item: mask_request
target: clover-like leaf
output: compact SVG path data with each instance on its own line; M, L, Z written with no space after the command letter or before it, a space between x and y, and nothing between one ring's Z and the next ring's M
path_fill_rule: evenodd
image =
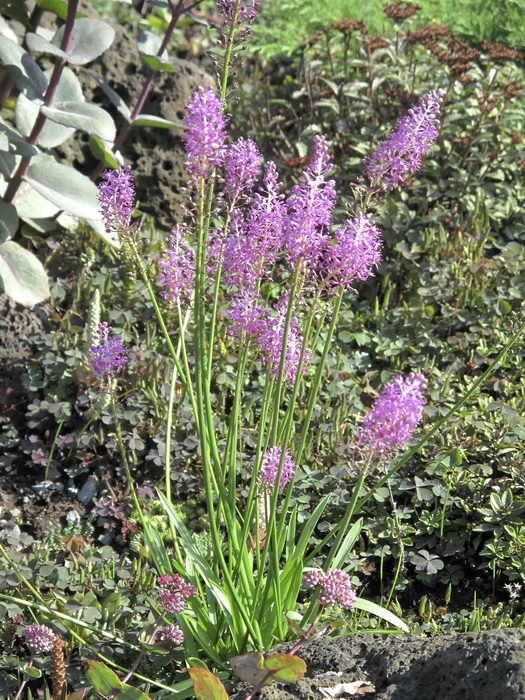
M229 697L222 683L213 673L206 669L194 667L188 669L189 674L193 684L195 693L197 700L227 700Z

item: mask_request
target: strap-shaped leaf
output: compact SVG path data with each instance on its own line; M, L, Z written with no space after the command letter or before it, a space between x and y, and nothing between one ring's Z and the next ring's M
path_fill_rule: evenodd
M164 119L160 117L154 115L140 114L133 122L133 126L151 126L163 128L184 128L183 124Z
M110 47L113 42L115 35L115 30L107 23L100 20L88 18L81 18L75 22L67 54L67 60L74 65L83 65L93 60L99 56ZM53 39L53 43L60 48L64 34L65 24L57 32Z
M30 165L25 179L37 192L61 209L77 217L89 219L101 219L97 187L88 178L71 167L57 163L47 157L41 155L34 158Z
M13 241L7 241L0 245L0 285L8 296L17 302L26 306L32 306L45 300L50 296L47 276L42 265L36 256Z
M95 135L108 142L113 142L116 132L115 125L110 115L102 108L92 104L84 102L55 102L51 107L42 106L41 111L47 118L56 123Z

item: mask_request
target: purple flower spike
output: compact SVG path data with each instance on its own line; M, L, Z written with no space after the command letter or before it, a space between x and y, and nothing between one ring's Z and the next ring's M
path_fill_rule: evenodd
M126 351L121 342L121 337L117 336L112 339L109 337L112 329L107 323L101 323L95 337L99 342L91 347L92 358L91 364L96 376L102 378L103 376L112 377L120 372L123 368L127 360Z
M321 136L315 136L313 142L313 148L310 163L307 169L302 173L300 182L293 187L287 204L289 212L286 223L285 238L285 244L288 250L287 259L294 265L300 258L304 258L308 266L315 270L318 264L318 260L329 239L329 229L336 196L334 180L328 180L327 176L332 168L325 139Z
M427 380L420 374L410 373L407 378L397 375L386 385L379 395L373 407L368 413L363 421L356 439L357 444L365 450L368 454L382 460L388 459L411 438L421 418L423 407L425 403L423 393L427 385Z
M248 139L239 138L237 142L227 147L225 161L225 190L231 200L235 200L243 193L252 189L259 175L262 156L256 144L252 140Z
M335 244L328 248L325 258L325 270L327 274L327 284L351 289L355 280L362 281L373 275L373 269L377 267L381 260L381 251L382 245L380 229L376 226L370 214L358 213L353 220L347 220L343 226L335 232Z
M184 641L184 636L182 631L178 625L177 624L166 626L161 629L160 638L161 641L169 641L177 645L181 645Z
M410 174L416 172L421 166L422 158L429 150L438 133L440 107L443 100L443 94L439 91L433 91L424 97L420 98L418 105L408 111L407 115L401 118L397 123L397 127L385 142L381 144L374 154L363 159L366 174L371 184L389 191L393 189Z
M226 126L226 120L222 112L222 103L211 87L205 89L200 87L193 95L186 108L184 140L188 158L185 164L190 174L195 178L205 177L210 175L212 171L223 163L225 152Z
M267 492L273 490L275 486L282 454L282 450L277 447L272 447L262 456L262 466L259 472L258 479L260 484L262 484ZM288 449L286 451L282 468L279 486L279 490L282 490L291 480L296 471L297 467Z
M172 232L168 240L168 247L163 251L164 257L158 260L159 273L157 277L158 282L162 288L161 295L170 303L177 303L183 298L190 301L194 285L195 259L194 251L190 247L182 231L181 227L177 226Z
M45 625L41 625L34 623L23 630L23 635L28 646L34 654L39 654L50 651L53 647L56 635L55 632Z
M114 170L106 170L103 174L105 180L99 184L99 201L101 205L101 211L107 233L124 233L130 229L131 216L134 208L135 192L130 165Z
M254 20L258 12L260 4L259 0L242 0L237 13L236 26L240 27L244 24L248 25L248 26L243 33L242 39L246 39L250 30L250 26ZM217 0L217 10L224 18L229 25L232 21L233 17L233 11L237 0Z
M330 569L327 571L314 570L306 574L303 580L303 585L309 589L320 588L320 592L318 598L319 603L323 605L336 605L341 608L346 609L352 609L357 597L352 588L351 581L349 575L340 569Z

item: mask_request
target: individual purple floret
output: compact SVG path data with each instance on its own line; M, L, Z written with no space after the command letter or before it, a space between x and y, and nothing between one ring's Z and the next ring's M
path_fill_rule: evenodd
M23 630L23 635L28 646L34 654L39 654L50 651L53 647L56 635L54 631L45 625L41 625L34 623Z
M230 145L226 148L226 152L224 165L225 175L225 192L231 200L235 200L242 194L252 189L259 175L262 156L255 142L249 139L238 138L238 141Z
M303 585L309 589L320 588L320 592L318 598L318 602L323 605L336 605L341 608L346 609L352 609L357 597L352 588L351 581L349 575L340 569L330 569L327 571L315 570L306 574L303 580Z
M114 170L106 170L103 174L104 180L98 186L101 210L107 234L115 233L120 234L127 232L130 227L132 213L134 208L135 192L130 165Z
M178 574L171 575L166 574L157 578L158 587L161 589L158 595L159 599L167 612L181 612L185 607L185 600L190 597L197 595L197 591L196 587L188 583Z
M237 27L244 23L251 24L255 18L258 12L260 4L259 0L250 0L245 2L241 0L237 15ZM233 16L233 10L238 0L217 0L217 12L225 18L228 23L231 23Z
M90 347L92 355L91 364L96 376L100 378L104 376L111 377L118 373L123 369L127 358L125 349L121 342L121 337L110 338L112 328L105 322L100 324L98 330L95 334L95 338L99 343Z
M335 242L326 250L324 265L328 285L339 286L350 289L355 281L364 281L373 274L373 269L377 267L380 262L382 245L380 229L376 226L370 214L358 213L354 219L348 220L335 232Z
M385 386L379 395L373 407L364 418L356 438L356 442L369 456L373 456L381 460L389 458L410 439L420 421L425 402L423 393L427 385L427 380L420 374L410 373L407 378L397 375Z
M194 178L207 177L212 171L223 163L225 152L226 126L226 120L223 114L221 101L211 87L207 88L200 87L193 94L186 108L184 140L188 158L185 164L189 172Z
M178 225L172 231L168 239L168 247L162 251L164 256L158 260L159 273L156 279L162 288L161 295L170 303L176 303L184 299L191 300L194 285L195 263L195 257L194 252L190 247L182 231L182 227Z
M389 191L393 189L410 174L416 172L421 165L423 157L429 150L438 133L440 107L443 100L443 95L441 91L433 91L419 100L418 105L408 110L408 114L399 120L395 129L386 141L382 143L373 155L364 158L365 173L372 185Z
M262 300L260 296L253 290L242 290L235 298L231 300L228 310L228 316L230 323L228 333L233 337L242 340L248 339L253 341L259 337L263 330L264 324L265 308L261 306Z
M262 456L262 465L258 475L258 480L268 493L275 488L280 463L282 454L282 450L277 447L272 447ZM292 457L289 450L286 450L283 463L282 468L279 486L279 490L282 490L291 480L296 471L297 466Z
M285 231L285 245L287 249L287 259L293 265L302 257L310 269L316 271L319 259L330 237L329 229L336 196L334 180L328 180L327 176L332 168L325 139L321 135L313 138L312 154L309 166L302 174L299 183L293 187L287 203L288 209Z
M184 636L182 631L178 625L175 624L163 627L160 632L160 641L169 641L177 645L181 645L184 641Z

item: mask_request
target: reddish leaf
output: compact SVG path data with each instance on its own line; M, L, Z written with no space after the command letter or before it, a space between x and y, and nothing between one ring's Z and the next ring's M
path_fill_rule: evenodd
M188 669L194 688L197 700L228 700L229 697L224 686L218 678L207 669L194 667Z
M306 671L306 664L303 659L298 656L289 654L274 654L264 658L264 668L268 671L272 671L272 679L281 682L296 682L302 678Z
M242 680L252 685L256 685L267 675L267 671L264 667L264 658L261 652L252 652L234 657L229 660L230 665L237 676Z

